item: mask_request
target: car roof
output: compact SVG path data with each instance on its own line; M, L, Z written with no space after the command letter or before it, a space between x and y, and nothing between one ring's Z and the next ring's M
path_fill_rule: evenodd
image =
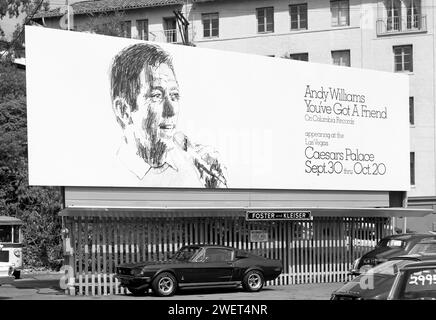
M0 225L20 225L24 224L23 221L17 218L9 216L0 216Z
M403 270L408 270L418 268L436 268L436 258L434 259L425 261L415 262L408 264L402 268L400 269Z
M211 244L192 244L190 245L186 245L181 247L195 247L212 248L221 248L228 249L239 250L233 247L221 245Z
M436 238L434 239L424 239L417 243L420 244L436 244Z
M397 256L389 258L388 260L406 260L419 261L436 260L436 254L432 253L418 253L414 254L410 254Z

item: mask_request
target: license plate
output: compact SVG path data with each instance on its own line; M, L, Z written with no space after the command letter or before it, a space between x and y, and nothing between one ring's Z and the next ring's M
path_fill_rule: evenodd
M0 251L0 262L9 262L9 251Z

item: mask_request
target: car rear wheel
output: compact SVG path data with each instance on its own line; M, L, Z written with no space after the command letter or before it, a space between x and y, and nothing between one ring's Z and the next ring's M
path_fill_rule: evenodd
M136 296L140 296L145 294L146 290L147 289L141 289L127 288L132 294L132 295Z
M255 292L259 291L263 288L264 282L263 274L260 271L254 270L247 272L244 277L242 283L243 288L247 291L251 292Z
M152 283L153 292L158 296L172 296L175 292L177 288L177 282L175 278L171 273L165 272L156 276Z

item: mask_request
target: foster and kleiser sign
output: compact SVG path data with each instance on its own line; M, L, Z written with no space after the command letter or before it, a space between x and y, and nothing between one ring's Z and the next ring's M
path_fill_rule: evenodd
M409 190L408 78L404 75L267 57L169 44L26 26L26 60L29 155L29 180L31 185L144 187L352 190Z

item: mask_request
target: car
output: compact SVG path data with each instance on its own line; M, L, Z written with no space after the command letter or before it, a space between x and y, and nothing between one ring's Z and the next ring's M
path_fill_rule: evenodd
M0 265L0 285L5 284L9 284L13 282L14 281L14 277L12 275L13 271L13 267L10 265Z
M179 289L199 288L236 287L241 285L246 291L256 292L262 289L266 281L274 280L282 273L283 265L280 260L269 259L227 246L209 245L188 245L180 248L172 258L167 261L157 261L133 263L127 263L117 266L115 277L120 280L121 286L125 287L134 295L144 294L150 287L157 296L171 296Z
M349 274L356 276L379 264L387 261L391 258L397 256L407 255L418 242L429 240L436 240L436 235L432 234L399 234L395 235L392 235L385 237L378 242L375 248L354 261Z
M396 277L388 297L388 300L436 300L436 259L427 261L411 263L401 268Z
M412 254L414 255L409 255L394 257L385 262L378 265L364 272L333 292L330 299L333 300L386 300L393 285L397 274L400 269L412 263L436 259L436 255L420 254Z

